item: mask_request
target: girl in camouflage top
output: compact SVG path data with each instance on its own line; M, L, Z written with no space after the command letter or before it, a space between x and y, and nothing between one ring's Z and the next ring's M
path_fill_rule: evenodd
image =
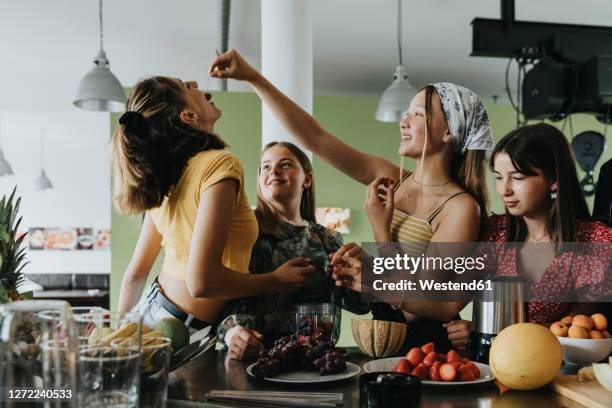
M279 337L295 333L295 319L294 306L299 303L312 302L333 302L355 313L368 313L369 306L360 302L359 294L342 288L336 288L326 270L329 255L339 249L343 243L340 234L315 223L314 180L310 160L297 146L286 142L273 142L266 146L262 154L259 173L256 214L259 226L259 236L253 248L249 269L251 273L259 274L272 271L284 263L297 257L306 257L317 271L305 279L303 287L295 292L256 296L234 300L225 311L226 317L218 327L219 338L228 346L230 358L241 359L256 356L265 343L269 344Z

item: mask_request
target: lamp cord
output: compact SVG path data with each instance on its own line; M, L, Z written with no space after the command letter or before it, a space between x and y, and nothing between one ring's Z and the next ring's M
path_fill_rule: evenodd
M403 65L402 62L402 40L401 36L402 32L402 24L401 20L402 14L402 0L397 0L397 29L398 49L399 61L399 65Z
M44 128L41 128L41 171L44 171Z
M103 50L103 17L102 13L103 13L102 9L103 3L102 5L102 0L99 0L99 16L100 36L100 50Z

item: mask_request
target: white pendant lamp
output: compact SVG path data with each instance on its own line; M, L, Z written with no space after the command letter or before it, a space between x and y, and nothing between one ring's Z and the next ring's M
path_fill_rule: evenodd
M4 156L4 152L2 151L1 144L1 125L0 128L0 177L5 176L12 175L13 171L11 166Z
M13 171L11 166L4 156L4 153L0 147L0 176L5 176L12 175Z
M408 79L405 68L402 63L402 24L401 26L402 13L401 0L397 0L397 32L399 59L399 64L396 68L391 85L385 90L381 97L377 111L375 116L377 120L385 122L398 122L407 110L410 102L417 93L416 89L411 85Z
M44 169L44 129L41 129L41 173L36 179L34 183L34 188L37 190L44 190L53 188L53 186L49 178L48 178Z
M102 0L99 0L100 47L98 54L94 62L95 66L81 81L73 104L79 108L96 111L123 111L126 98L121 83L110 70L109 62L103 48L103 27Z

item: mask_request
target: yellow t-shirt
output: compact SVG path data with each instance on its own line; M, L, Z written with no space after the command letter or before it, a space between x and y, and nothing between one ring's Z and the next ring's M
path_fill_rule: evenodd
M247 274L252 247L258 236L258 227L256 218L248 202L244 189L244 180L242 164L233 154L225 150L207 150L196 154L188 162L177 184L173 187L169 196L165 198L161 206L149 211L154 223L163 238L162 243L165 253L161 273L182 280L186 280L191 240L201 194L208 188L224 179L234 179L238 181L237 207L230 224L228 237L222 256L222 265Z

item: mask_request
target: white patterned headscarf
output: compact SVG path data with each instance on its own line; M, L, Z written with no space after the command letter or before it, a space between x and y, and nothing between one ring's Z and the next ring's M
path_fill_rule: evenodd
M490 153L493 148L493 141L492 132L488 116L486 110L479 97L472 91L464 87L451 83L434 83L430 85L435 87L441 99L443 109L449 129L451 133L451 143L454 151L458 154L463 154L468 150L483 150Z

